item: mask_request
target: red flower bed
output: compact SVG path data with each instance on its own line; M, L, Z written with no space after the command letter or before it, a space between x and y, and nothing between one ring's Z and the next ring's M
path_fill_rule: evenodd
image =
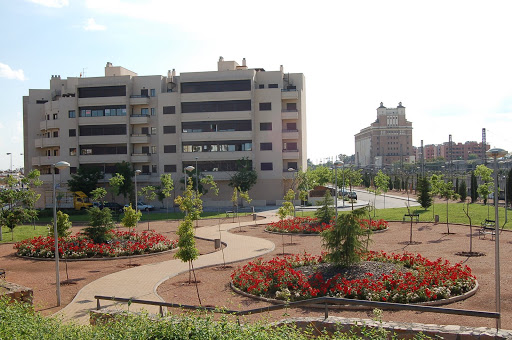
M267 225L266 230L268 231L284 233L318 234L327 229L332 228L334 221L332 221L328 224L324 223L319 223L317 218L309 217L296 217L294 218L281 220ZM369 229L373 231L382 230L386 230L389 226L388 222L384 220L374 220L362 219L360 222L361 227L365 229L371 228Z
M112 257L141 254L159 252L175 248L177 244L177 240L170 240L154 231L133 232L113 230L109 232L111 238L107 243L95 244L89 239L80 233L65 239L59 237L59 253L61 257L72 258ZM53 258L55 250L53 237L40 237L29 239L19 242L14 245L18 255L24 256L44 258Z
M431 261L421 256L408 253L400 254L387 254L383 252L371 252L363 256L363 261L376 261L400 264L410 271L392 271L388 274L374 275L368 272L364 278L348 280L338 274L326 280L320 272L308 277L301 272L298 267L322 262L322 258L308 255L278 258L265 262L260 259L249 263L242 268L235 270L231 276L234 286L243 291L254 295L285 300L298 300L321 296L326 296L401 303L415 303L443 299L463 294L474 288L476 284L476 279L471 273L471 268L459 264L451 265L448 261L440 259Z

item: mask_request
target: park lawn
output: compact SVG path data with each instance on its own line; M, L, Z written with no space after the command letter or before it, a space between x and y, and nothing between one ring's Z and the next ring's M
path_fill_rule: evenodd
M46 225L22 225L15 227L12 234L10 229L2 225L2 240L0 243L5 243L18 242L26 239L31 238L38 236L46 236L48 232L48 229Z
M419 213L419 222L434 222L434 215L439 215L439 224L446 223L447 219L447 203L438 203L426 210L418 206L410 208L411 213ZM480 226L482 222L486 219L494 220L494 206L478 204L469 204L469 215L473 226ZM469 220L464 212L463 207L467 209L468 205L463 203L448 203L448 223L466 224L469 225ZM372 219L383 219L387 221L402 221L405 214L408 214L408 209L404 207L405 208L377 209L375 215L371 213ZM500 227L503 227L505 220L505 208L499 207L499 221ZM505 225L505 229L512 229L512 210L508 209L508 220ZM314 216L314 211L304 212L304 216ZM348 213L351 211L340 211L340 213ZM411 221L407 217L405 221Z

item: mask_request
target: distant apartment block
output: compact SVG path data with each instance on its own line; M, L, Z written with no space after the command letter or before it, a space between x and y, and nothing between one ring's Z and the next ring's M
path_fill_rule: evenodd
M363 129L355 136L355 164L360 167L370 166L379 167L387 166L397 162L405 163L414 162L415 158L412 142L412 123L406 120L405 108L401 103L395 108L386 108L381 101L380 105L377 109L377 119L370 126Z
M437 158L442 158L447 161L456 160L468 160L472 158L481 159L485 158L483 144L475 141L467 141L464 143L458 143L452 142L450 148L450 142L446 142L442 144L430 144L424 146L424 156L426 161L433 160ZM416 158L421 160L421 148L416 148ZM485 151L490 150L490 145L486 144L485 147Z
M72 173L82 166L99 167L105 174L105 183L115 170L115 164L124 161L131 163L133 168L142 172L137 177L138 186L157 185L161 174L170 173L174 179L177 195L183 190L179 180L184 177L183 168L196 165L203 174L213 175L220 188L219 196L206 195L206 205L230 206L232 190L227 184L237 168L237 159L248 158L258 175L258 182L250 192L254 205L274 204L282 198L299 168L306 168L306 99L304 74L298 73L284 73L282 65L278 71L266 71L261 68L248 68L244 59L241 65L234 61L226 61L220 57L217 71L176 73L173 69L166 75L139 76L130 70L107 63L104 77L69 77L51 76L49 89L30 89L28 96L23 97L24 143L25 170L39 169L46 186L45 190L51 190L51 165L62 160L71 163L71 168L57 176L60 183L66 183Z

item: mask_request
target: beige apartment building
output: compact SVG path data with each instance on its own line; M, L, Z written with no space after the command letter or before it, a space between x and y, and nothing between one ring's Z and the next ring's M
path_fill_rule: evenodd
M31 89L23 100L25 170L40 169L44 183L43 196L47 196L51 188L51 165L61 160L69 162L72 167L55 176L64 189L68 179L80 166L92 166L101 168L105 175L103 182L107 183L115 170L115 164L125 161L141 172L137 177L137 186L158 185L162 173L170 173L175 183L176 196L183 190L179 180L184 177L184 168L191 165L200 169L201 173L213 176L219 187L219 196L205 195L205 206L231 206L232 189L227 185L236 168L236 161L247 157L258 174L258 182L249 193L253 201L251 205L272 205L283 198L299 168L306 169L306 100L304 75L300 73L284 73L282 65L278 71L267 71L261 68L249 68L244 58L241 65L234 61L226 61L220 56L217 71L176 73L173 69L167 75L139 76L130 70L107 63L104 77L69 77L51 76L50 89ZM38 204L47 206L52 197L43 197Z
M396 108L386 108L381 101L377 111L377 119L370 126L363 129L355 136L355 164L359 167L371 166L378 168L384 167L398 162L403 163L411 163L415 161L415 151L412 144L412 123L406 120L405 108L400 101Z

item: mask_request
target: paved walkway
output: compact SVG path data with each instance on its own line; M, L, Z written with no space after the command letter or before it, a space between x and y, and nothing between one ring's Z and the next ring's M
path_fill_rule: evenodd
M62 317L64 321L72 321L82 324L89 324L89 311L96 308L95 295L101 295L157 301L163 301L156 293L157 287L167 279L188 271L188 264L178 260L171 260L128 269L105 276L88 284L80 290L71 303L57 313L56 316ZM238 223L228 223L220 225L220 233L218 225L196 229L196 236L211 240L221 238L227 245L223 252L227 264L261 256L274 250L275 246L273 242L263 239L225 232L228 230L238 227ZM222 264L223 260L222 252L218 251L200 256L194 263L195 269ZM272 210L257 214L267 218L254 222L242 222L242 226L258 224L265 224L279 220ZM151 313L158 313L158 307L132 304L129 311L137 311L143 309ZM105 301L101 301L102 308L111 307L115 304ZM126 308L126 304L121 304L118 308Z

